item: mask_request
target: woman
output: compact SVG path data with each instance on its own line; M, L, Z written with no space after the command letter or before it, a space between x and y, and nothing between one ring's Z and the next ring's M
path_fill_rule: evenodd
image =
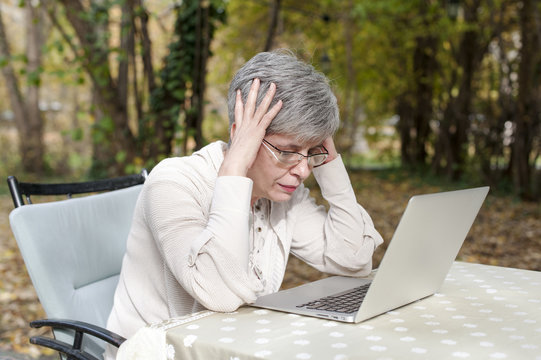
M337 103L324 76L290 54L274 52L258 54L244 65L235 76L230 86L228 101L230 124L230 143L214 142L190 156L163 160L151 172L138 199L108 328L128 338L140 328L173 317L193 313L207 308L216 311L233 311L243 304L253 302L260 295L277 291L281 284L290 252L320 271L342 275L359 276L368 274L371 270L373 251L382 241L368 214L357 202L343 163L335 148L332 137L339 125ZM317 206L302 183L312 171L329 206L329 212L322 206Z

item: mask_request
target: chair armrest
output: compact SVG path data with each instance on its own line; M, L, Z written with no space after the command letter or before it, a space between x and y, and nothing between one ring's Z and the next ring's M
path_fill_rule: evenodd
M82 335L87 334L100 339L114 346L119 347L126 339L119 335L106 329L85 322L73 320L59 319L43 319L30 322L30 326L33 328L40 328L44 326L49 326L55 329L67 329L76 331L75 341L82 341ZM80 342L79 347L80 349Z
M72 345L66 343L55 339L40 336L30 337L30 343L52 349L60 353L68 355L68 359L85 360L100 360L95 357L83 351L72 348Z

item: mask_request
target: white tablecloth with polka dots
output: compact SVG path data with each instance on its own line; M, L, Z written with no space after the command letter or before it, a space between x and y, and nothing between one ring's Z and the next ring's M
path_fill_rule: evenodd
M233 313L202 312L186 318L175 319L143 329L121 346L118 359L240 359L475 359L526 359L541 360L541 272L529 271L460 262L455 262L440 291L433 296L358 324L348 324L248 307L244 307Z

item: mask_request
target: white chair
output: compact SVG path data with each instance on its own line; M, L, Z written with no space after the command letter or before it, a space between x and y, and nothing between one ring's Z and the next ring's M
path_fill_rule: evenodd
M9 216L10 224L29 274L48 319L33 321L31 327L52 326L55 339L40 336L31 338L32 343L48 347L58 351L69 359L102 359L106 343L118 346L126 339L105 329L107 318L112 308L114 294L118 280L129 231L136 202L146 176L146 170L140 174L119 178L72 184L42 184L20 183L13 177L7 178L15 207ZM77 194L97 191L106 192L56 201L31 204L30 195ZM28 205L23 202L23 194L27 199Z

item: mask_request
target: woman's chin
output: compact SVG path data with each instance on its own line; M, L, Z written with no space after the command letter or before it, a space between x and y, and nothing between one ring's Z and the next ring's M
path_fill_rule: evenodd
M288 201L290 200L293 193L291 192L285 192L279 191L281 192L272 193L274 194L269 195L269 200L273 201L274 202L283 202Z

